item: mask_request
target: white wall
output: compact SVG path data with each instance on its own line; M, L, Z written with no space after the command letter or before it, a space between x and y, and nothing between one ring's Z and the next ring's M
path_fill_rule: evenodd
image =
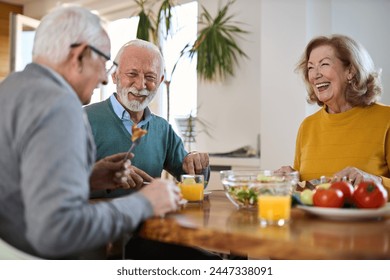
M390 105L390 30L390 0L341 0L343 1L332 0L332 32L345 34L349 35L364 45L372 57L376 67L382 69L382 79L384 90L381 102Z
M199 102L203 105L197 115L208 120L215 128L213 132L214 139L210 139L205 135L198 135L198 149L211 152L226 151L249 144L255 147L257 133L261 133L261 167L265 169L273 169L283 165L293 163L296 133L299 125L305 116L319 108L307 105L305 88L300 78L294 71L296 64L302 53L306 44L313 36L334 33L342 33L351 36L362 43L372 55L375 65L383 69L383 83L386 90L381 101L390 105L389 89L390 85L390 57L388 53L390 41L388 34L390 26L390 1L384 0L237 0L233 7L233 13L237 14L237 18L247 24L251 32L248 40L241 43L242 47L252 59L242 62L236 76L222 84L198 84ZM202 0L201 3L211 10L220 1L210 1Z
M244 39L240 41L240 47L248 54L249 59L240 60L239 67L237 67L235 77L230 78L221 83L212 83L198 82L198 103L200 107L198 111L198 117L207 120L211 125L210 132L214 138L210 138L204 134L199 134L197 138L197 149L210 152L226 152L245 145L250 145L256 148L257 140L257 135L260 134L260 104L261 78L260 71L261 63L260 56L260 26L259 22L261 10L261 1L255 0L238 0L232 7L231 14L235 14L234 20L244 23L239 26L251 32ZM218 3L226 3L226 1L212 1L202 0L198 2L205 7L214 17L218 7Z
M261 167L265 169L273 169L286 164L292 164L293 160L296 133L300 123L306 115L316 110L317 106L308 106L305 100L306 94L304 86L300 78L294 71L295 66L307 43L313 36L334 33L342 33L351 36L362 43L371 54L376 66L384 69L382 78L385 89L382 102L390 105L390 57L388 53L390 49L390 0L237 0L231 8L236 20L244 23L243 27L251 32L244 40L240 41L240 45L251 59L241 60L235 76L222 83L198 83L198 116L210 122L213 139L204 134L198 134L197 150L211 152L226 152L245 145L257 146L257 135L261 133ZM214 16L219 4L224 4L227 0L212 1L208 0L199 0L200 5L204 6ZM54 0L48 0L25 6L25 14L42 11L42 3L55 2ZM102 5L114 6L121 5L126 1L115 0L111 1L97 1ZM114 18L120 15L114 11L110 13L105 9L107 17ZM131 14L131 9L121 7L122 14Z
M261 90L261 133L262 137L261 154L261 164L264 169L274 169L284 165L291 165L294 154L296 133L299 125L305 114L304 91L299 77L293 71L304 46L305 40L304 32L306 23L305 16L305 1L294 1L282 0L274 1L262 1L261 28L261 79L262 83ZM278 19L277 25L274 20Z

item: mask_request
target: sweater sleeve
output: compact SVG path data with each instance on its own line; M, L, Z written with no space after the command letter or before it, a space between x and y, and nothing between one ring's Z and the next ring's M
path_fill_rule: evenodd
M301 137L302 123L298 131L296 139L295 155L294 160L293 168L298 171L300 170L300 165L301 165L300 161L301 153Z
M388 124L387 132L385 138L385 148L384 146L385 152L385 156L387 165L387 169L388 169L390 173L390 128ZM388 193L388 201L390 201L390 179L389 177L381 176L383 185L386 189Z
M177 180L180 180L180 175L184 173L182 166L183 161L185 156L188 154L184 147L183 143L181 139L175 132L172 127L168 124L167 130L168 143L167 148L168 146L167 156L164 165L164 169L174 176L175 176Z
M86 130L82 118L82 111L79 103L74 96L67 95L57 99L51 104L47 104L46 109L37 116L32 117L27 129L26 144L23 148L22 166L21 170L23 199L25 203L25 219L27 230L27 238L40 256L53 258L73 255L102 246L126 233L135 229L141 221L153 215L151 204L139 193L109 202L90 204L88 200L89 194L89 168L87 156Z

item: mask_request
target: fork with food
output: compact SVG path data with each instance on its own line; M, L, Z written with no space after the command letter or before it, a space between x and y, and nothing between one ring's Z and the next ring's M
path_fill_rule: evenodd
M131 138L132 144L127 152L127 153L124 160L126 161L129 157L133 149L139 144L142 137L146 134L147 134L147 130L142 129L136 126L138 125L134 124L132 127L132 134Z

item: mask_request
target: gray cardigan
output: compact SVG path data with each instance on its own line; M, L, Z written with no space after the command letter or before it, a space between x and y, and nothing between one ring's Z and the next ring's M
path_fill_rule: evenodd
M87 251L93 250L134 230L140 222L153 214L151 204L140 194L135 194L105 203L90 204L88 200L89 196L89 176L95 157L95 149L89 125L77 95L61 76L46 67L32 63L27 66L24 71L12 74L0 84L0 237L14 246L28 253L47 258L74 258Z

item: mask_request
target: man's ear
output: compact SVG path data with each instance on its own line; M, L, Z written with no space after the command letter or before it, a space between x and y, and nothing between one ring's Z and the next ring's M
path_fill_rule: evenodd
M78 46L74 47L71 48L68 58L74 67L78 67L77 68L79 72L82 70L82 59L84 55L84 53L87 47L87 44L83 43Z
M117 72L116 71L112 73L111 76L112 80L114 84L117 84L118 80Z
M164 76L163 74L160 81L161 84L163 82L165 77Z

